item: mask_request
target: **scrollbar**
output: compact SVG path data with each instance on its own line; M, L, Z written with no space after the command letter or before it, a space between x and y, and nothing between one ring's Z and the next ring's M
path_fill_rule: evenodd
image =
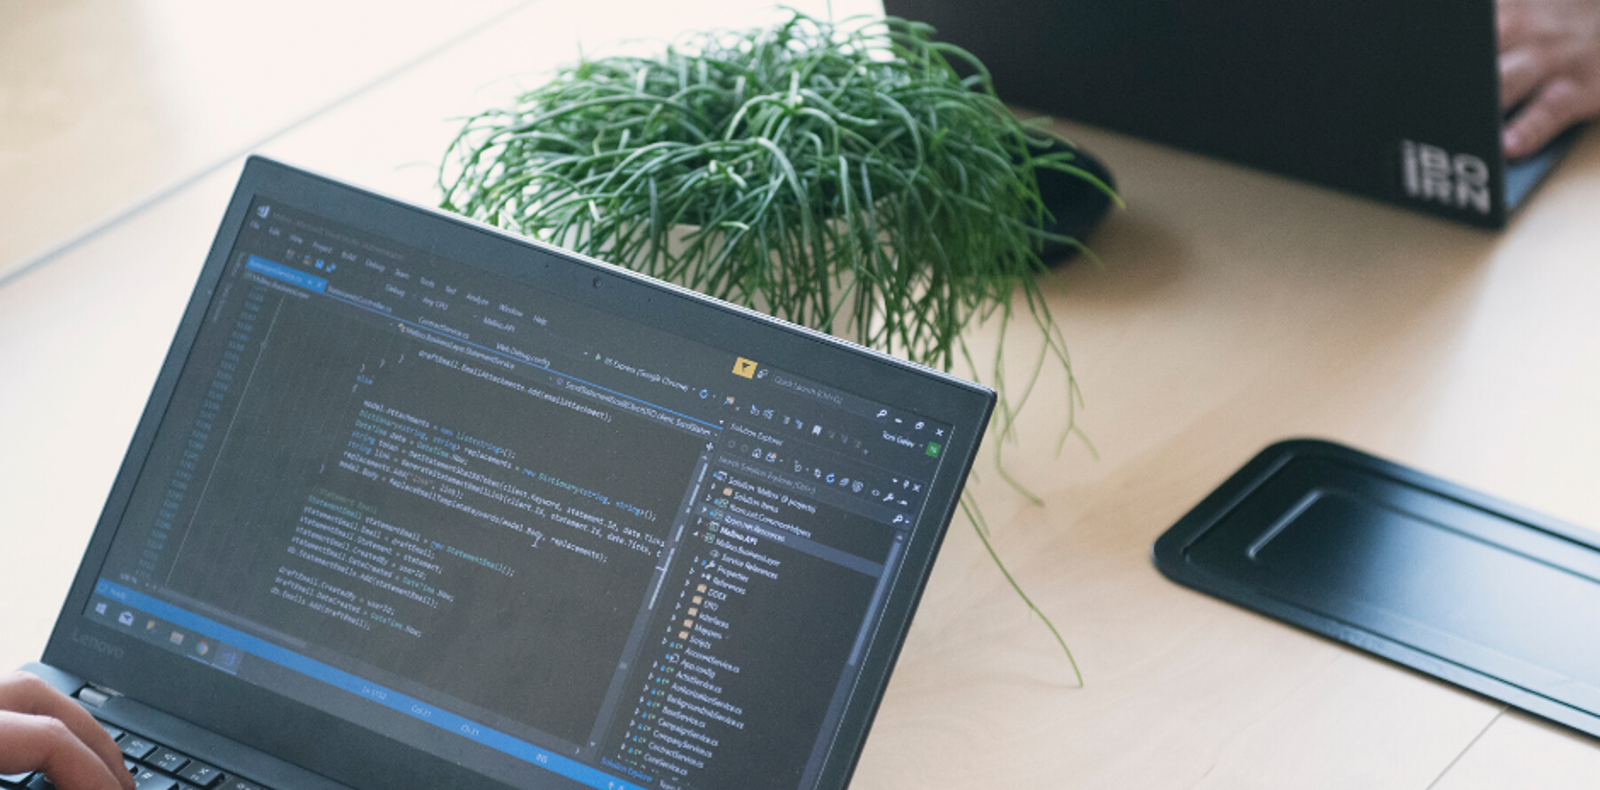
M850 655L847 665L852 667L856 665L864 648L869 632L875 621L875 616L892 576L896 573L896 560L903 547L906 532L899 532L896 536L883 566L883 570L868 606L861 628Z

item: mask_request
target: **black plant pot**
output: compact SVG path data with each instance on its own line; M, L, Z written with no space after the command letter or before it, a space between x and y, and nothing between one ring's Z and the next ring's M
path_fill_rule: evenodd
M1037 178L1042 201L1049 215L1041 228L1047 232L1066 236L1082 241L1104 218L1113 202L1110 196L1093 184L1075 175L1053 170L1037 170ZM1058 142L1048 151L1071 150L1075 156L1073 163L1115 190L1114 177L1103 163L1082 149ZM1041 259L1049 266L1060 266L1077 255L1078 249L1071 245L1047 241L1040 252Z

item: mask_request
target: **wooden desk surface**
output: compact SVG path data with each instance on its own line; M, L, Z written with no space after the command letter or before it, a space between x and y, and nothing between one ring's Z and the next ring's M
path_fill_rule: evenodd
M1576 523L1600 527L1600 308L1600 137L1590 132L1508 231L1480 232L1092 129L1060 126L1115 169L1130 205L1092 239L1106 266L1074 265L1048 280L1049 304L1069 344L1087 402L1078 417L1099 455L1070 442L1057 457L1052 439L1064 424L1059 376L1048 378L1022 419L1023 443L1007 448L1008 466L1044 503L1035 506L980 465L978 489L999 552L1072 644L1089 684L1079 690L1045 630L1015 598L964 523L953 526L859 769L854 787L1406 788L1591 787L1600 776L1600 742L1171 584L1154 571L1148 556L1154 538L1256 451L1276 439L1305 434L1339 440ZM287 7L270 26L177 15L168 4L91 0L40 7L0 0L0 274L32 265L0 283L0 541L12 571L0 612L0 665L37 658L237 174L239 152L253 149L417 201L432 201L431 170L458 116L505 96L508 75L529 74L610 40L762 18L756 4L656 7L613 0L472 3L447 18L387 16L384 36L338 48L373 13L345 10L318 39L332 51L273 69L234 63L205 74L219 54L268 53L326 4ZM42 30L57 47L43 64L15 54ZM173 52L171 40L204 33L238 44ZM1018 333L1007 346L1023 361L1033 339ZM128 135L85 129L121 118ZM993 347L992 327L976 329L973 343Z

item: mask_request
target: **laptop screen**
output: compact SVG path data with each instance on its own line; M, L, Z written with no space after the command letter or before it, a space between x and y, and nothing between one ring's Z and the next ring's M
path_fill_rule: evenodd
M740 347L741 337L693 339L433 251L413 247L267 197L253 198L151 441L82 615L102 627L519 787L799 789L814 786L909 538L954 435L972 443L981 425L955 425L800 375Z

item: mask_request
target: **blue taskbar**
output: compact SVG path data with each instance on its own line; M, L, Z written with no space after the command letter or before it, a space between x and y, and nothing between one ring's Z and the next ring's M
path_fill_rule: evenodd
M204 617L102 578L97 581L96 594L118 601L201 635L227 643L243 653L267 661L381 705L521 760L533 764L598 790L649 790L561 755L551 752L465 718Z

